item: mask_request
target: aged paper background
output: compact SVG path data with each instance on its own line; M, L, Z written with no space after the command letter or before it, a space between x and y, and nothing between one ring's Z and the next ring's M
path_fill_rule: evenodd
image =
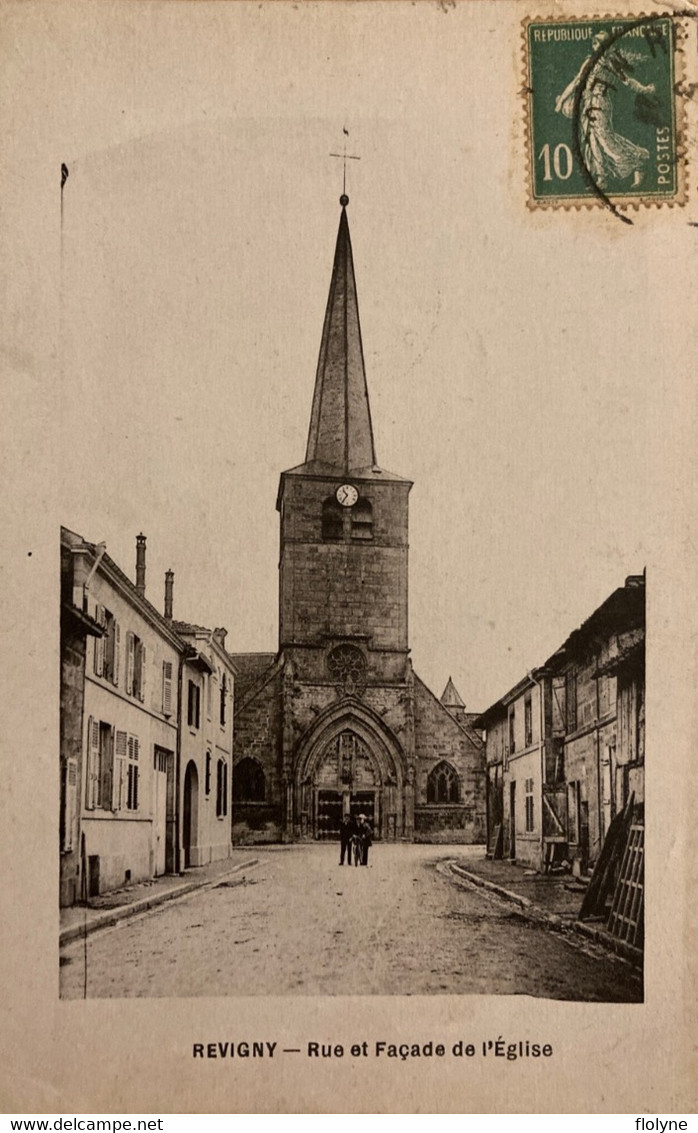
M631 229L599 209L536 214L526 209L520 22L527 16L607 14L608 8L476 0L459 4L5 3L0 10L2 159L5 520L3 614L5 910L2 1100L5 1111L298 1112L691 1111L695 1102L695 623L696 142L694 105L688 103L689 205L633 211ZM648 567L648 908L646 1001L642 1006L569 1003L508 997L210 999L59 1002L57 961L58 527L61 522L109 545L111 556L129 570L133 537L143 524L153 545L149 569L159 578L176 550L182 607L210 625L225 617L234 649L274 648L276 523L273 504L277 473L301 459L337 215L340 170L326 155L341 146L344 124L363 158L348 187L369 378L381 462L415 478L412 518L412 651L428 681L444 684L448 663L469 704L482 708L561 641L629 573ZM192 1062L192 1042L265 1038L301 1048L309 1041L476 1041L500 1037L553 1043L554 1058L539 1062L298 1060ZM150 223L160 209L172 218L173 243L188 207L197 220L185 237L202 251L191 277L178 290L167 248ZM249 225L249 244L230 252L231 304L211 249L230 240L225 219ZM252 331L216 354L200 326L210 310L222 331L235 316ZM196 461L230 486L202 519ZM201 371L192 370L191 353L161 341L186 313ZM171 295L170 321L153 330L142 302L147 292ZM58 174L61 161L70 166L65 208L86 209L65 218L61 261ZM186 388L189 418L179 431L166 407ZM691 19L686 70L696 79L695 30ZM115 204L110 212L88 211L107 186ZM105 324L112 350L92 349ZM156 361L143 372L142 338ZM118 271L118 314L108 285ZM482 628L505 617L501 635ZM501 528L512 523L508 555ZM277 363L262 344L274 339Z

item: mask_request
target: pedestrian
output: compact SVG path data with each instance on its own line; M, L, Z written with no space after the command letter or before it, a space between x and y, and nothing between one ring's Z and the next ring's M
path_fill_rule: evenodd
M347 813L342 816L340 827L340 841L341 851L339 864L342 866L346 857L347 864L351 865L352 845L352 841L355 830L355 822L352 816Z
M368 861L369 849L372 843L372 831L365 814L358 815L357 831L360 847L360 864L364 866L368 866Z

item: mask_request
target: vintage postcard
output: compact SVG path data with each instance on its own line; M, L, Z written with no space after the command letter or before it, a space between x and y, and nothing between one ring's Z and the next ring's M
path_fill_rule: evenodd
M1 9L4 225L6 536L7 857L3 1100L15 1112L689 1112L695 1107L693 733L695 524L698 11L486 0L445 3L27 3Z

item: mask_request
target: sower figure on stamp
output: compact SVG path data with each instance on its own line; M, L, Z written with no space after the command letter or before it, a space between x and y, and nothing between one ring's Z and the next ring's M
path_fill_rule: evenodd
M359 861L361 865L368 866L368 859L369 849L372 843L372 830L364 814L358 815L357 832L360 848Z
M353 817L349 814L344 814L340 824L340 845L341 849L339 866L343 866L346 855L347 864L351 865L352 844L352 840L355 833L356 825Z
M640 83L631 73L635 63L646 61L643 56L612 45L590 68L587 59L576 75L555 101L555 111L569 118L573 117L575 101L580 83L585 80L580 100L581 147L587 168L601 188L608 188L612 181L633 177L633 188L641 183L650 156L649 151L619 133L614 124L614 102L620 84L629 88L637 95L653 95L656 85ZM600 32L592 39L592 51L597 54L610 37L607 32Z

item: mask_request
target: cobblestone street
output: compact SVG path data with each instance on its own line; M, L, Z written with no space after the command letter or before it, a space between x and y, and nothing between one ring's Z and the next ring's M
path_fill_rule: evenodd
M74 999L84 996L86 947L88 997L166 996L441 994L523 994L561 999L624 1002L641 1000L641 980L628 965L575 938L526 921L520 912L497 897L455 883L446 862L468 856L467 846L374 845L369 868L340 867L335 843L253 850L260 862L244 873L68 945L61 953L61 996ZM482 856L481 848L472 849L473 856Z

